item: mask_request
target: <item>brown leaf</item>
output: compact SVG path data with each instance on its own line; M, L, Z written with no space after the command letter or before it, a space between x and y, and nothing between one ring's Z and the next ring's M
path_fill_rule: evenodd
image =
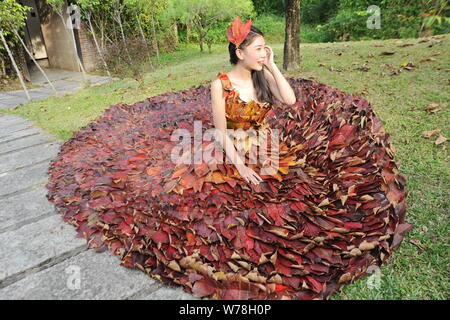
M420 240L413 238L411 240L410 238L410 243L411 243L418 247L421 251L425 251L425 248L421 245Z
M436 129L434 130L428 131L424 131L422 132L422 136L425 138L429 138L433 135L438 133L442 131L440 129Z
M445 136L440 135L435 141L435 145L438 145L448 140L446 139L448 138L443 137Z
M428 62L437 61L437 59L433 58L425 58L427 59L423 59L418 62L424 63L422 62Z

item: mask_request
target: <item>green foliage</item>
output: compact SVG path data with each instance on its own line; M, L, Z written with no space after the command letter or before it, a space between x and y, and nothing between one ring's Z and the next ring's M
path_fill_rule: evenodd
M194 39L199 41L200 49L203 50L203 44L206 43L211 51L211 44L220 41L226 37L224 31L229 23L235 16L239 15L244 21L255 16L253 5L252 1L248 0L235 1L231 0L178 0L174 1L168 1L167 9L167 13L170 17L177 18L177 21L190 27L194 33Z
M255 11L258 15L265 14L271 14L283 16L284 15L285 7L285 0L253 0Z
M0 3L0 31L3 35L14 56L17 50L20 50L20 46L19 41L14 34L16 31L20 33L20 29L24 26L28 7L23 6L14 0L2 0ZM5 75L2 70L0 73L0 79L8 75L12 75L14 72L11 65L9 63L9 57L2 41L0 41L0 63L5 65Z
M339 2L338 0L302 0L300 10L300 19L302 24L317 24L324 23L338 10Z
M64 4L65 4L65 0L46 0L47 4L56 12L62 12Z
M419 1L415 0L343 0L339 2L337 13L333 15L324 23L316 26L317 35L314 37L319 41L359 40L370 39L408 38L450 32L450 8L446 0L423 0ZM380 25L380 29L371 29L367 27L367 21L373 13L368 13L367 10L370 5L375 5L379 7L381 16ZM313 7L318 5L321 1L311 1L307 0L303 2L305 14L310 11L314 12Z
M18 29L24 26L25 22L26 13L29 7L25 7L18 3L14 0L2 0L0 3L0 28L3 32L4 35L7 35L13 31Z

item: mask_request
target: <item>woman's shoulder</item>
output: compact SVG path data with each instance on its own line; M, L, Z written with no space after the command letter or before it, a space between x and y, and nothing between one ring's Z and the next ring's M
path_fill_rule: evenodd
M211 88L214 87L220 88L218 87L220 87L226 90L228 90L231 88L231 84L229 79L226 73L222 70L220 70L219 72L218 70L217 76L213 81L212 79Z

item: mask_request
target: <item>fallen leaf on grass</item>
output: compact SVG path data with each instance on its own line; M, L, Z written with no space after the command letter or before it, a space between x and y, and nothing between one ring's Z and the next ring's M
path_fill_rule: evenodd
M362 71L366 72L370 70L370 67L363 65L363 66L355 68L353 69L356 70Z
M442 42L442 40L438 40L436 41L432 40L432 41L427 47L431 48L432 47L437 44L441 44Z
M413 244L418 247L421 251L425 251L425 248L423 247L418 239L413 238L413 239L410 240L410 243Z
M436 130L427 131L423 131L422 134L422 136L425 138L429 138L433 135L440 132L442 130L438 129L434 129Z
M425 111L427 111L431 113L435 113L441 110L442 109L438 108L439 104L435 103L432 103L428 105L425 109Z
M418 62L424 63L422 62L428 62L437 61L437 59L433 58L425 58L427 59L423 59Z
M446 141L448 139L441 135L436 139L435 144L436 145L438 145Z
M406 43L404 44L399 44L398 47L403 47L412 46L415 44L411 43Z
M404 61L400 64L403 69L410 70L414 67L416 66L411 62L407 61Z
M396 53L393 51L384 51L379 54L381 55L392 55Z
M336 68L332 67L329 67L328 70L331 71L341 72L343 70L341 69Z

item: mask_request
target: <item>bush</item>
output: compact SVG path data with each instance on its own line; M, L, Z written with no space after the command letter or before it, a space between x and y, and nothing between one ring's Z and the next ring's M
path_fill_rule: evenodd
M316 29L319 34L314 37L323 41L356 40L371 39L408 38L431 34L445 33L450 32L450 21L447 17L449 13L449 8L444 1L424 2L426 1L402 0L343 0L339 2L338 11L327 20L326 23L317 25ZM380 8L381 20L381 29L369 29L367 26L367 20L372 13L367 13L367 8L371 5L375 5ZM424 23L427 16L434 17L440 16L433 24L425 25ZM321 1L316 1L315 7L318 5ZM314 11L311 5L308 10ZM442 21L438 24L436 21Z
M301 4L300 13L300 19L302 24L307 24L316 25L321 23L325 23L329 18L337 12L339 4L339 0L302 0L300 6Z

